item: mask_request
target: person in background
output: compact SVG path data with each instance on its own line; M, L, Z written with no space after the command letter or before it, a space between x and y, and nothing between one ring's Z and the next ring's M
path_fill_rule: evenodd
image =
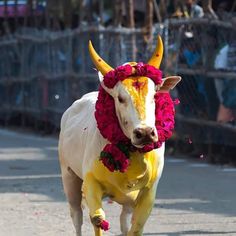
M215 81L215 85L218 98L220 103L217 115L217 119L216 119L218 122L225 123L232 120L232 110L224 106L223 102L223 98L222 94L225 86L225 79L221 78L216 78ZM215 60L214 66L216 70L225 71L227 70L227 59L229 47L229 45L227 44L220 48Z
M236 78L232 78L234 79L229 79L225 80L224 87L222 93L223 101L223 105L229 112L229 116L227 120L224 121L229 122L235 122L236 114ZM232 25L231 37L230 38L227 56L227 69L228 71L236 73L236 16L234 16L231 21Z
M171 17L176 18L201 18L204 16L204 12L202 8L202 7L197 4L197 0L186 0L184 1L177 1L176 5L176 9L175 11L171 16Z
M228 20L228 14L229 16L227 9L228 11L229 5L228 1L223 1L219 3L217 7L216 13L219 20Z
M198 5L196 0L186 0L185 3L185 16L191 18L200 18L204 16L204 12L201 6Z
M216 78L215 81L215 85L220 104L219 107L217 117L217 121L222 123L226 123L231 122L235 120L236 102L236 79L220 78ZM233 27L231 34L230 39L228 44L223 45L219 51L216 57L214 66L216 70L228 71L232 72L236 72L236 31L233 29L236 25L236 17L233 17L231 22Z

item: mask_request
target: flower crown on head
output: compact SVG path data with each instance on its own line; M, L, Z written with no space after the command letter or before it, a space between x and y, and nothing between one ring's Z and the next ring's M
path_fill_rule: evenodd
M134 65L128 64L123 65L119 66L113 70L112 70L105 74L103 82L105 86L109 88L113 88L116 84L118 81L122 81L127 78L131 76L142 76L150 78L155 84L156 85L160 85L162 82L162 74L161 70L158 69L153 66L141 62L137 63L134 63Z

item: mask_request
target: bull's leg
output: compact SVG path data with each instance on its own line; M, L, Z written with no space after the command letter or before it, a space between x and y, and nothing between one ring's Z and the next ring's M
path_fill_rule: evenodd
M94 226L94 228L95 236L102 236L102 229L100 227Z
M77 236L81 236L81 229L83 222L83 215L81 206L82 196L82 181L69 167L67 168L63 168L62 166L62 178L63 182L64 190L65 193L70 206L70 212Z
M134 210L132 217L132 225L130 230L127 235L130 236L142 236L144 224L145 224L150 214L154 204L156 188L154 187L153 187L150 189L146 188L141 191L138 196Z
M103 190L101 185L94 177L92 173L87 173L87 174L84 179L83 187L83 191L85 199L87 203L92 224L94 225L95 235L96 236L102 236L102 231L100 227L102 221L105 220L105 214L102 208L102 204Z
M131 217L132 209L130 206L124 205L123 204L122 211L120 217L120 228L123 235L127 235L128 232L130 228Z

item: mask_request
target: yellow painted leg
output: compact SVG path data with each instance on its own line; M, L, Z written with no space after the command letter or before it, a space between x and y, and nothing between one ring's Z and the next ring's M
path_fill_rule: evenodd
M102 200L103 192L102 187L99 182L95 179L92 173L88 173L85 177L83 184L83 191L85 199L87 203L92 224L94 225L95 235L96 236L102 236L102 230L98 227L102 221L103 220L105 219L105 214L102 208Z
M132 218L132 226L130 230L127 235L130 236L142 236L144 224L145 224L150 214L154 204L156 188L154 187L150 189L148 189L146 188L141 191L139 196L138 197L134 210Z
M94 226L94 228L95 236L102 236L102 229L98 227Z

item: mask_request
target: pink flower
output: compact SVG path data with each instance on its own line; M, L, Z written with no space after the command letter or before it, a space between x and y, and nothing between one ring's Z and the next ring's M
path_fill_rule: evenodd
M153 66L147 65L145 65L146 69L146 75L144 75L152 79L153 81L156 85L161 84L162 80L162 72L158 69Z
M134 75L139 76L144 76L149 78L153 80L153 81L156 85L161 84L162 80L162 72L158 69L153 66L140 62L135 66L136 74Z
M116 74L115 70L113 70L109 71L104 77L104 80L103 81L106 87L111 88L113 88L117 82L117 80L115 78L115 74Z
M180 100L177 98L173 100L174 105L179 105L180 104Z
M100 224L100 228L105 231L107 231L109 228L109 222L105 220L103 220Z
M152 143L147 145L146 145L139 151L144 152L148 152L154 149L154 143Z
M135 66L136 74L136 75L140 76L144 75L146 71L144 65L144 63L140 62Z
M104 165L105 166L112 172L116 171L115 170L115 168L114 163L111 162L109 158L105 157L102 157L101 160Z
M103 164L112 172L118 168L120 172L125 172L127 169L129 165L129 160L128 158L116 145L112 144L108 144L104 147L103 152L108 153L108 155L112 157L112 160L107 157L103 157L102 160Z
M128 64L126 65L117 67L115 70L115 78L118 80L123 80L128 77L132 75L132 66Z
M132 67L131 65L127 64L128 65L123 65L118 67L114 70L108 72L104 77L104 84L109 88L113 88L119 80L120 81L121 81L127 78L132 75L133 75L133 69L135 69L135 71L134 75L137 76L145 76L153 80L153 81L157 86L157 84L161 84L162 80L162 72L158 69L153 66L139 62L138 64Z
M124 135L120 127L118 119L116 115L115 108L115 106L113 98L108 94L105 91L102 87L100 87L99 92L98 98L95 107L96 111L95 112L95 117L97 121L97 125L103 137L107 139L111 142L113 143L117 143L121 141L127 142L128 138Z
M129 164L130 164L129 159L125 159L125 161L124 159L120 168L120 172L122 172L122 173L127 171Z
M188 143L190 144L194 143L193 142L189 136L188 141Z

